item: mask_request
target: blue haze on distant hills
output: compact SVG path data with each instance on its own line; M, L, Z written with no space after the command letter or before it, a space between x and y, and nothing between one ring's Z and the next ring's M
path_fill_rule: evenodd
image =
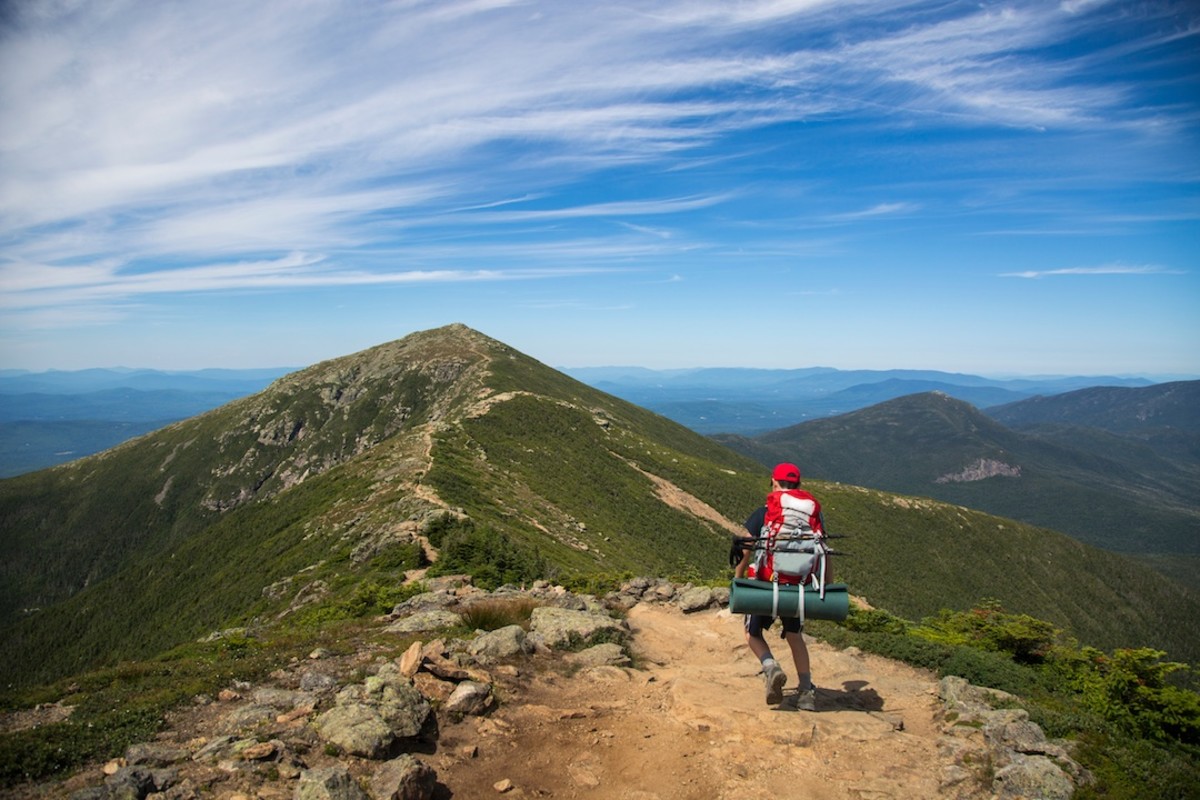
M810 420L846 413L911 394L937 390L982 409L1035 397L1053 395L1093 386L1144 387L1159 382L1145 377L1077 376L1028 377L997 379L968 374L923 370L841 370L824 367L784 370L721 368L655 371L637 367L604 367L596 368L559 368L565 373L585 383L656 412L703 434L728 433L752 435Z
M809 420L845 413L909 394L936 390L981 408L1093 386L1145 387L1156 382L1147 378L1070 376L993 379L976 375L916 370L841 370L824 367L781 370L738 368L655 370L637 367L585 367L558 369L576 379L658 413L703 434L732 433L751 435ZM0 478L52 466L107 449L131 438L261 390L294 368L216 369L174 372L143 369L98 369L44 372L0 371Z

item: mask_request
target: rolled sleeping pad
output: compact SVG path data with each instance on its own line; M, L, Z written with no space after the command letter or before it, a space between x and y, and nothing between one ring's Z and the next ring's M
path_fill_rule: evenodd
M728 609L733 613L767 615L836 621L842 621L847 617L849 609L849 598L848 587L844 584L830 584L825 587L824 598L814 587L808 587L801 593L801 587L794 585L782 585L771 582L745 578L735 578L732 583ZM800 608L801 596L803 597L803 613Z

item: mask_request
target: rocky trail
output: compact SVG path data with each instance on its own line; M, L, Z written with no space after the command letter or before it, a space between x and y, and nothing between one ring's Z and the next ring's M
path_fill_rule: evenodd
M776 800L874 800L880 798L1068 798L1083 775L1061 746L1050 743L1020 708L992 709L999 694L850 648L843 650L809 639L818 706L814 712L767 707L758 663L745 644L740 617L726 609L727 592L639 578L602 600L549 586L486 593L457 577L395 608L376 635L339 655L319 650L272 673L260 686L240 682L170 713L156 740L130 746L123 757L89 765L60 781L0 789L0 797L70 800L439 800L488 797L629 800ZM437 632L464 627L461 614L480 603L531 605L529 628L516 625L447 642ZM3 729L53 722L11 714ZM409 646L400 658L385 642L392 635ZM788 691L796 687L790 658L781 660L790 673ZM578 642L602 642L579 650Z
M497 785L511 785L514 796L643 800L702 798L750 800L787 797L844 798L937 797L941 770L938 686L935 677L888 660L811 643L818 694L817 712L782 712L765 705L758 663L743 643L740 620L725 610L684 615L668 606L640 604L629 612L637 670L607 666L593 667L568 678L549 670L532 681L518 702L505 704L490 718L468 722L444 733L479 749L470 760L451 757L437 766L440 781L465 798L495 795Z

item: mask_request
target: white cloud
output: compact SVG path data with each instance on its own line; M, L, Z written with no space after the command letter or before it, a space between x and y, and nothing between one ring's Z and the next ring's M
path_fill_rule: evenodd
M957 124L1088 130L1126 115L1127 86L1094 79L1087 63L1043 54L1104 8L1100 3L1072 0L1061 5L1018 0L998 9L885 0L764 0L728 3L663 0L599 5L488 0L340 0L174 3L128 0L112 3L17 4L0 54L0 305L9 308L45 307L46 303L94 303L176 292L424 281L549 279L572 271L435 269L470 254L479 263L523 257L535 263L597 264L711 246L672 221L650 228L638 218L680 216L726 207L754 191L736 177L718 187L663 188L658 196L573 193L585 178L638 164L646 174L686 174L691 154L713 167L727 154L701 149L737 134L799 121L865 117L875 124L906 126L935 114ZM919 213L922 204L889 201L827 219L843 221ZM762 253L828 248L828 242L783 242L766 235L746 248ZM614 220L630 233L608 239L570 227L599 219ZM771 148L754 141L743 154L770 160ZM378 255L400 254L390 265Z
M1001 273L999 277L1013 277L1031 279L1056 276L1136 275L1187 274L1183 271L1160 266L1150 265L1134 266L1117 264L1088 267L1076 267L1047 270L1030 270L1015 272Z
M830 215L826 218L833 221L850 221L882 217L902 215L914 213L922 207L918 204L907 202L893 202L889 203L880 203L862 210Z

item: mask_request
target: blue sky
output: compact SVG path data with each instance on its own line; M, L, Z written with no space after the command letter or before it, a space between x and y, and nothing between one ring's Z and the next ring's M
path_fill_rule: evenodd
M1200 7L1186 2L946 2L778 0L601 3L464 0L15 1L0 20L0 368L303 366L451 322L462 322L554 366L926 368L978 373L1200 376Z

